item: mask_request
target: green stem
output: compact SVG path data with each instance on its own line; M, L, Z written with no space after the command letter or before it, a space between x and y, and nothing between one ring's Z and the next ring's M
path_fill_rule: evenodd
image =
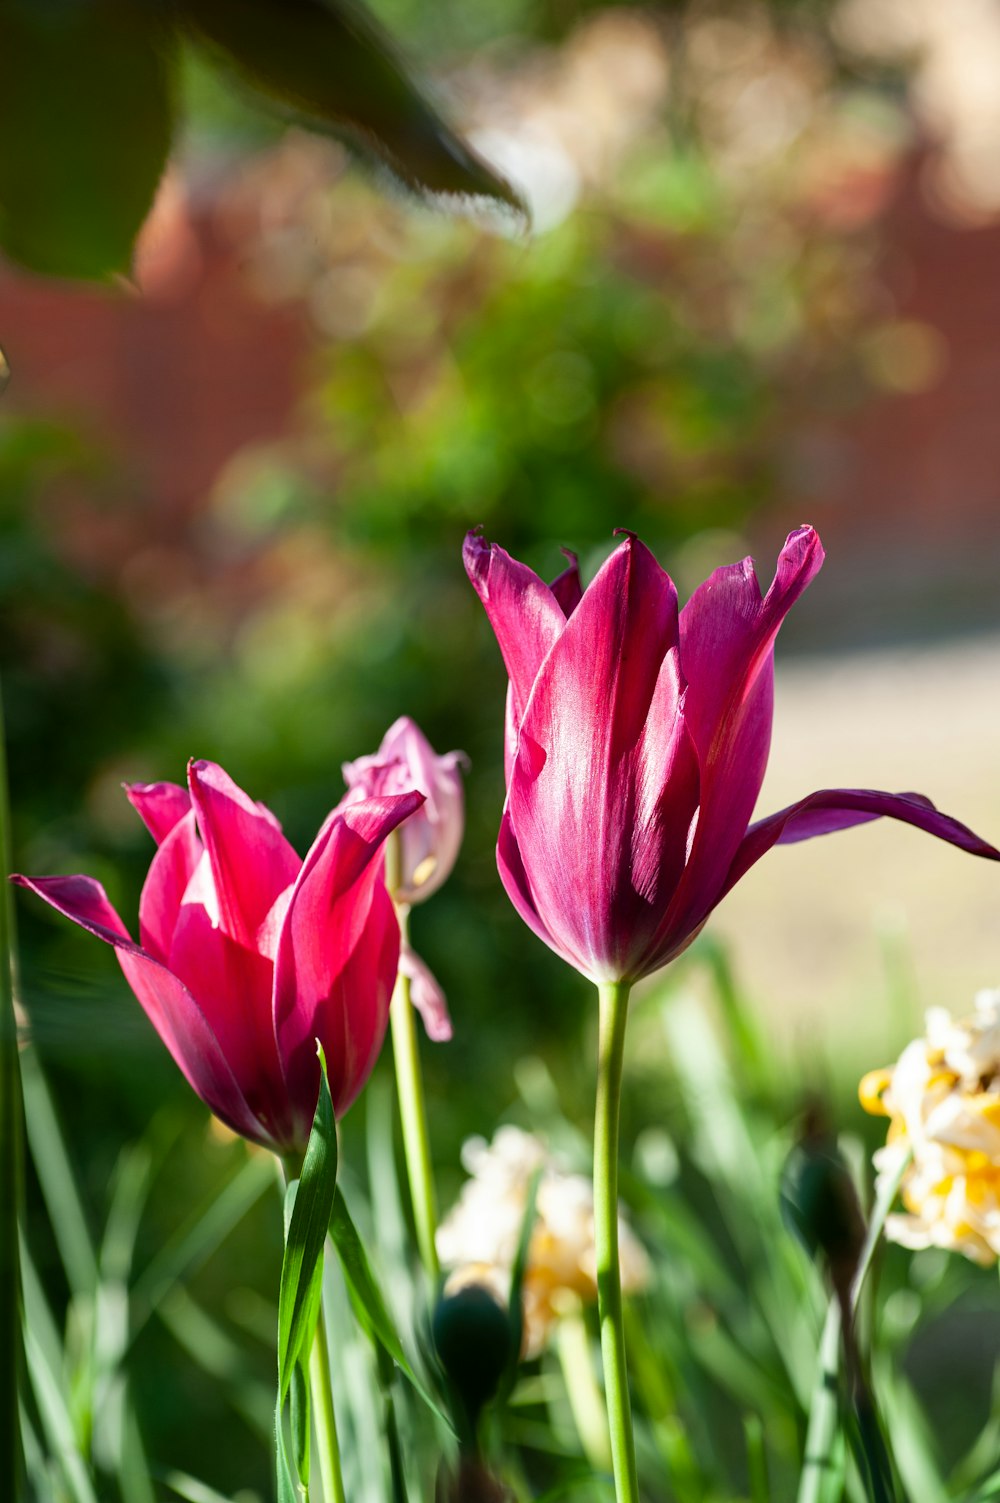
M23 1354L22 1333L22 1301L18 1243L23 1187L23 1114L14 995L14 956L13 911L8 876L11 864L10 815L3 720L0 707L0 921L0 1207L4 1207L0 1219L0 1496L13 1498L22 1496L24 1471L18 1401Z
M326 1327L325 1312L321 1304L309 1364L313 1415L315 1422L323 1487L324 1503L346 1503L342 1473L331 1379L330 1356Z
M440 1270L436 1247L437 1213L415 1015L410 995L410 980L400 973L397 978L390 1009L391 1032L406 1165L418 1244L422 1261L432 1281L436 1283ZM393 848L398 837L392 835L387 843L386 873L389 890L393 892L393 867L398 858ZM400 904L398 914L402 944L408 941L408 909Z
M625 1350L618 1241L618 1155L621 1084L630 983L607 982L599 984L599 1049L595 1119L594 1168L595 1241L599 1312L606 1398L617 1503L637 1503L639 1498Z

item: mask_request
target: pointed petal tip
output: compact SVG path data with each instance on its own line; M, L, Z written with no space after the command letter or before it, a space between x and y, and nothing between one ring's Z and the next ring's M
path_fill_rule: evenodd
M818 571L825 558L825 551L818 533L811 524L804 524L789 533L781 551L780 561L788 560L797 566L812 565L812 574Z

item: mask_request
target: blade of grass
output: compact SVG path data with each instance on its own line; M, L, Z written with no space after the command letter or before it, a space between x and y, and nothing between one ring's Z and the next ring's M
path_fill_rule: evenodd
M196 1270L214 1254L249 1210L274 1183L274 1167L269 1155L251 1154L221 1190L213 1193L167 1243L133 1284L130 1346L176 1282Z
M0 703L0 880L3 889L0 893L0 1205L3 1209L0 1215L0 1496L19 1497L23 1491L24 1464L19 1413L20 1372L23 1364L22 1307L19 1263L18 1230L22 1216L23 1176L23 1113L16 1017L14 1005L15 945L11 892L7 879L11 869L11 834L3 717Z

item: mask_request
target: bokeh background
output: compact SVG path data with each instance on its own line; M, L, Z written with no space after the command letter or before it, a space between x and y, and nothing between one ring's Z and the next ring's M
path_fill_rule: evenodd
M917 789L994 840L1000 832L1000 643L996 581L1000 544L1000 10L979 0L856 0L650 7L502 0L476 6L385 0L375 7L473 142L525 190L535 231L520 240L412 204L359 174L339 144L278 124L191 54L183 68L185 130L139 245L132 284L99 291L0 268L0 341L12 371L0 408L0 642L19 870L96 874L126 918L134 915L150 846L119 788L122 780L181 779L188 756L211 757L278 813L300 851L341 794L340 762L373 749L397 714L412 714L439 748L468 751L468 834L454 878L414 920L414 939L449 993L455 1042L424 1051L444 1199L456 1188L461 1138L491 1128L542 1069L557 1083L566 1113L588 1119L593 1008L585 986L528 935L501 894L492 852L502 799L502 666L460 563L461 537L473 524L551 577L569 546L592 573L620 525L640 533L686 592L714 566L753 551L765 583L787 529L811 520L825 539L828 564L781 634L775 746L762 809L830 784ZM862 1132L851 1077L894 1056L931 1002L965 1012L975 987L1000 981L995 872L888 824L774 853L712 921L796 1088L828 1086L850 1128ZM100 1206L120 1145L156 1114L186 1145L152 1204L145 1243L164 1241L233 1148L212 1138L104 948L29 902L19 903L26 1023L55 1089L85 1196ZM178 1341L150 1326L146 1419L165 1449L199 1469L199 1446L221 1421ZM276 1267L280 1229L263 1208L228 1278ZM235 1418L232 1457L217 1485L268 1486ZM345 1122L347 1157L361 1139Z

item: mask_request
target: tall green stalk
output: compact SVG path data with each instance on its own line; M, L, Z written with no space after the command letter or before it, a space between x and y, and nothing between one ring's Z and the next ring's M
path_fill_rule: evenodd
M423 1264L432 1281L436 1283L440 1270L436 1247L437 1212L415 1015L411 999L409 978L400 973L397 978L390 1009L391 1033L407 1174L419 1250ZM386 843L386 884L391 895L399 888L401 847L398 834L394 833ZM397 908L402 944L408 943L408 908L400 903Z
M3 719L0 705L0 916L0 1497L20 1500L24 1490L24 1464L18 1405L19 1383L23 1358L22 1303L18 1242L23 1186L23 1112L14 1003L14 956L13 911L8 877L11 864L10 814Z
M606 982L599 985L599 1041L594 1148L595 1239L599 1313L606 1400L617 1503L638 1503L639 1498L625 1347L618 1238L618 1167L620 1098L630 983Z
M329 1346L326 1329L325 1312L321 1303L318 1317L315 1337L310 1354L309 1368L313 1415L316 1428L321 1475L323 1484L324 1503L346 1503L333 1398Z

